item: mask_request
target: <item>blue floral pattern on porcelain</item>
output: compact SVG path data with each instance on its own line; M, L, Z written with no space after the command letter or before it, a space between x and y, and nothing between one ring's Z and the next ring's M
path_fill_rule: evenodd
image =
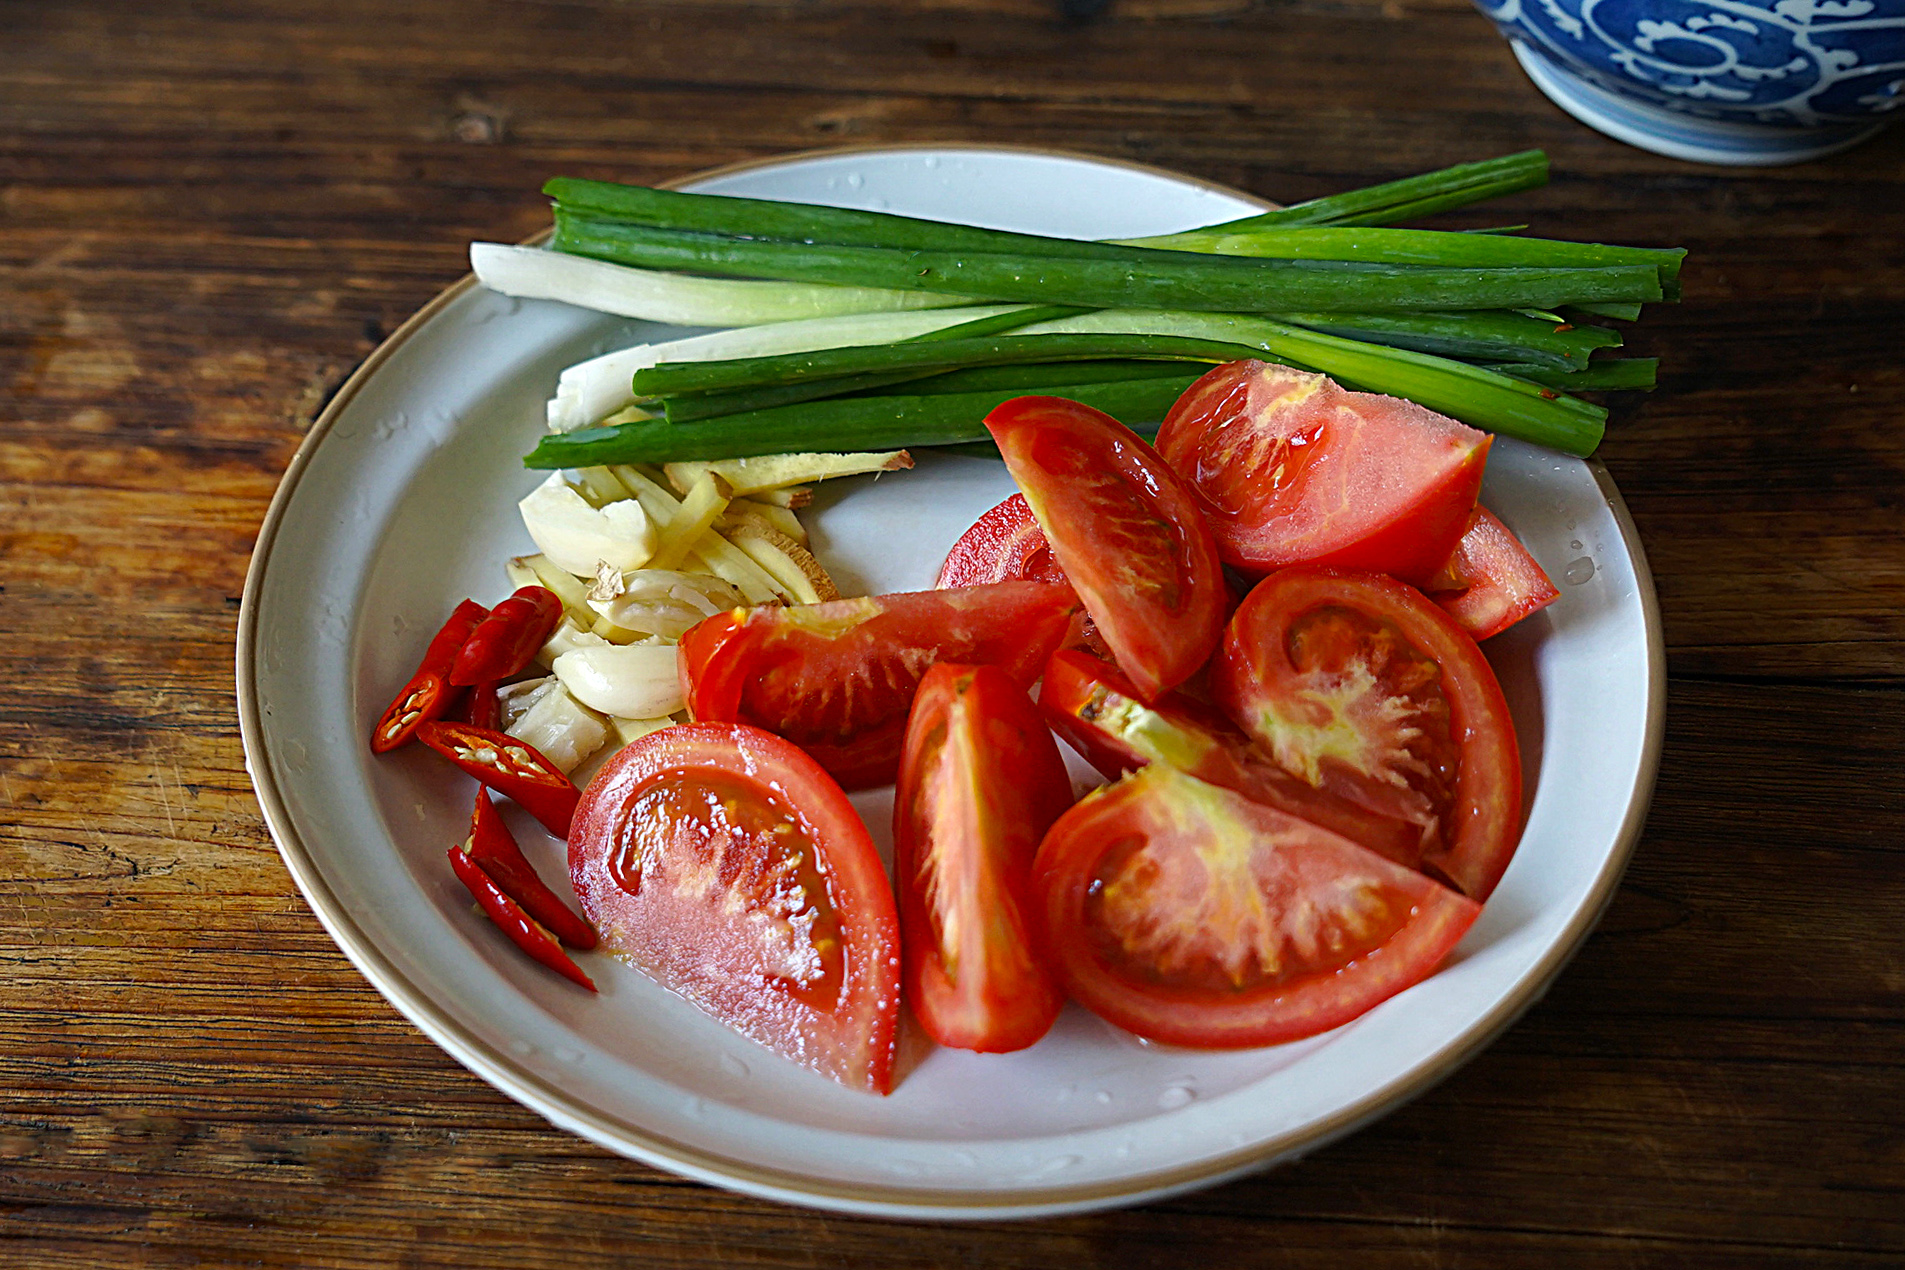
M1474 0L1510 39L1525 42L1560 68L1604 90L1652 106L1706 119L1792 128L1878 122L1905 103L1905 0L1532 0Z

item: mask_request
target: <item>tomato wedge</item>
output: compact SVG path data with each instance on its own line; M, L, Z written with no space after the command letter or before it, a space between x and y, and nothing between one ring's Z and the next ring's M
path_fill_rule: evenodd
M1029 1047L1047 1033L1065 1001L1047 962L1028 888L1032 861L1044 832L1073 802L1070 780L1051 733L1019 684L994 667L941 662L926 673L912 707L894 809L895 875L899 891L906 998L925 1031L941 1045L983 1052L1006 1052Z
M1479 492L1492 437L1404 399L1345 390L1325 376L1253 359L1220 365L1191 386L1172 408L1157 433L1157 451L1205 498L1218 547L1227 563L1256 572L1307 562L1386 572L1413 582L1425 582L1449 556L1465 531Z
M1023 687L1035 680L1046 658L1066 636L1079 601L1069 588L1046 583L1019 582L949 590L894 594L798 606L739 609L707 619L683 634L678 653L686 704L697 719L744 722L775 732L802 746L849 789L882 784L895 779L913 694L926 669L939 660L996 665Z
M1046 538L1023 495L1015 493L982 515L959 539L946 557L934 585L939 589L1013 581L1039 581L1070 584L1051 552Z
M883 868L865 827L838 786L812 759L779 737L742 724L694 723L661 729L626 746L599 771L582 797L569 834L569 868L574 889L604 944L653 978L751 1039L852 1088L884 1094L890 1091L899 1002L900 951L897 915Z
M1041 847L1033 872L1059 971L1070 994L1087 1008L1138 1035L1173 1044L1215 1048L1249 1047L1295 1040L1341 1025L1429 975L1480 913L1480 904L1314 825L1157 763L1086 797L1054 825Z
M1509 529L1487 509L1477 505L1466 532L1447 561L1424 588L1430 599L1444 609L1477 641L1485 640L1553 602L1560 594L1544 570Z
M1205 664L1220 635L1226 609L1226 592L1217 550L1195 495L1144 440L1105 413L1059 397L1016 398L995 408L984 420L1058 561L1119 664L1147 700L1185 680Z
M942 565L934 587L943 588L1023 580L1070 584L1022 494L1014 494L981 516L954 545ZM1083 648L1106 660L1113 656L1089 615L1080 613L1065 646Z
M1110 780L1158 761L1339 834L1398 863L1418 868L1422 851L1422 827L1412 821L1373 810L1307 784L1275 764L1221 715L1185 695L1173 692L1146 706L1114 667L1082 653L1062 649L1049 659L1039 690L1039 703L1051 727Z
M1279 571L1257 585L1232 617L1209 679L1214 699L1280 766L1316 787L1385 815L1412 821L1423 829L1422 863L1474 899L1485 899L1499 880L1519 842L1522 776L1514 727L1495 674L1471 638L1416 590L1384 575L1306 567Z

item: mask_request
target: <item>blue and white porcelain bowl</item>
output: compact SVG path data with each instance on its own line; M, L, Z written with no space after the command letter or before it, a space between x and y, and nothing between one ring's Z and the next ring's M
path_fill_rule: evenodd
M1881 130L1905 100L1905 0L1474 0L1510 40L1527 75L1550 99L1581 121L1630 144L1674 157L1710 163L1764 166L1798 162L1846 148Z

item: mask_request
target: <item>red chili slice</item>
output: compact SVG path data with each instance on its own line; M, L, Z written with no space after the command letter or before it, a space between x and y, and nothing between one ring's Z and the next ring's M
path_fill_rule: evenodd
M587 951L598 944L597 932L544 883L511 834L485 788L477 790L470 835L463 848L506 893L566 945Z
M494 879L460 846L452 846L447 853L452 868L486 914L519 948L539 963L592 992L598 991L593 982L562 949L555 936L526 912L518 903L502 890Z
M474 685L470 688L457 717L463 722L474 726L497 731L502 730L500 699L497 692L497 684L491 680Z
M392 701L373 730L370 747L374 753L386 753L408 742L422 724L443 716L457 695L447 679L457 655L475 628L485 619L488 609L466 598L432 639L418 669Z
M505 680L521 672L551 635L563 614L561 599L545 587L531 585L522 588L496 606L469 637L457 654L448 676L450 684L460 686Z
M551 761L526 743L497 731L441 720L422 725L417 732L418 738L486 786L513 799L554 834L565 838L581 792Z

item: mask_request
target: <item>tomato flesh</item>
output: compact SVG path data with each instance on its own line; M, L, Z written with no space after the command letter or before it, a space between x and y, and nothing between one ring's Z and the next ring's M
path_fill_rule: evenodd
M1383 575L1311 568L1278 571L1257 585L1232 618L1210 676L1213 698L1276 764L1318 790L1421 827L1423 864L1475 899L1485 898L1505 870L1519 838L1521 775L1515 731L1498 683L1474 642L1444 613L1412 588Z
M1120 666L1147 699L1186 680L1205 663L1220 634L1226 609L1226 592L1216 547L1195 495L1146 442L1105 413L1056 397L1023 397L999 405L984 420L1060 565Z
M1069 588L1048 583L1014 582L949 590L884 595L810 605L737 610L707 619L684 634L678 647L685 701L696 718L748 723L777 733L803 747L848 788L862 788L894 780L914 691L928 667L940 660L997 665L1018 684L1029 685L1070 628L1079 603Z
M1556 600L1560 593L1536 560L1508 528L1486 508L1477 505L1468 528L1451 555L1424 588L1431 599L1446 611L1477 641L1487 639Z
M939 589L1013 581L1037 581L1070 584L1053 555L1046 538L1023 495L1015 493L983 514L960 538L948 554L933 585Z
M927 672L912 709L894 809L895 873L900 894L906 999L926 1032L941 1045L984 1052L1006 1052L1032 1046L1049 1030L1065 999L1046 963L1043 942L1028 891L1032 859L1047 828L1072 804L1070 780L1052 737L1022 688L994 667L940 663Z
M1191 386L1169 412L1157 436L1157 451L1204 498L1215 539L1226 563L1255 572L1306 562L1385 572L1410 581L1426 581L1448 557L1465 531L1478 496L1492 437L1404 399L1346 390L1324 376L1254 359L1220 365Z
M896 910L874 846L842 790L810 758L781 738L741 724L697 723L663 729L631 743L602 768L583 795L569 834L569 868L575 890L604 947L751 1039L848 1086L883 1094L890 1089L899 997L899 936Z
M1136 698L1134 689L1110 665L1078 652L1060 649L1048 662L1039 690L1039 703L1050 726L1111 780L1153 762L1165 762L1189 774L1335 832L1398 863L1418 868L1423 847L1421 827L1409 819L1381 813L1307 784L1275 764L1225 718L1183 694L1168 694L1149 706Z
M1314 825L1157 763L1084 799L1053 826L1039 852L1034 875L1060 972L1071 995L1087 1008L1141 1036L1180 1045L1229 1048L1288 1042L1343 1024L1430 974L1480 913L1480 904Z

